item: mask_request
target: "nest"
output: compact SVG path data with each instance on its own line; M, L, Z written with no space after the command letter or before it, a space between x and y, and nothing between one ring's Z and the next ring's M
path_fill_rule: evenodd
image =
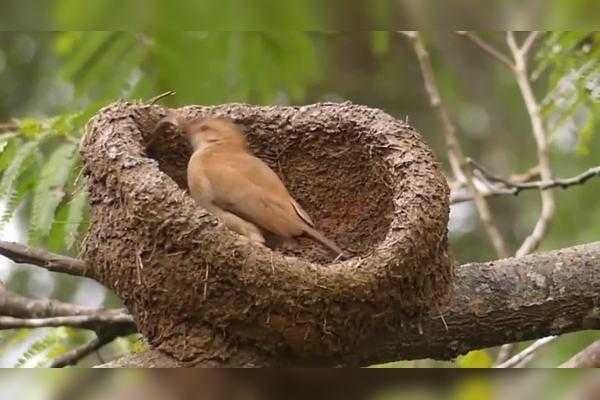
M380 339L403 319L425 311L443 300L451 285L452 267L447 254L448 186L428 146L410 126L381 111L348 103L338 104L327 103L298 107L263 107L235 104L210 107L190 106L177 110L188 119L210 116L228 116L242 127L255 154L269 164L282 179L292 195L314 219L317 228L354 255L350 260L332 262L331 255L310 240L299 240L294 247L268 249L250 244L195 204L186 191L186 165L191 151L184 139L170 131L158 138L150 138L155 125L167 112L166 108L120 101L100 111L90 122L81 149L87 176L91 207L91 228L82 250L94 277L115 291L136 319L138 327L154 347L181 361L243 365L273 365L326 364L329 359L357 360L361 352L374 352Z

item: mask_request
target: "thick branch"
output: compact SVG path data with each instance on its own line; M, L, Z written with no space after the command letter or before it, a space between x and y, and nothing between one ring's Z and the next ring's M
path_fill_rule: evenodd
M418 359L425 358L448 359L475 349L495 346L506 343L528 340L580 330L600 328L600 310L597 299L600 293L600 241L590 244L549 252L479 264L468 264L457 267L454 292L448 306L418 321L403 321L381 342L379 355L362 359L362 365L402 359Z
M10 242L0 241L0 254L10 259L16 263L32 264L46 269L53 272L60 272L78 276L86 276L87 270L86 264L84 261L65 256L54 254L41 249L33 249L21 244Z

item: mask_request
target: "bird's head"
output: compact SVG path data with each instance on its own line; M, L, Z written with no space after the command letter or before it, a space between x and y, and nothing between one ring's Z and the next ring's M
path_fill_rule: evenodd
M188 138L194 150L210 147L219 146L224 146L242 148L246 148L247 144L244 136L239 127L232 121L226 118L218 117L208 117L200 120L192 121L182 126L182 131Z

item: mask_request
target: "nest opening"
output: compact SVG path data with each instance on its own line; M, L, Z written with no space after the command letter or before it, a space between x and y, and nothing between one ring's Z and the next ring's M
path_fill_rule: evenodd
M353 256L365 256L375 249L385 238L393 218L393 192L392 179L381 158L360 143L360 135L340 125L340 131L333 134L319 131L304 132L293 129L275 129L271 127L254 128L250 121L234 120L246 134L252 153L268 164L282 180L291 194L313 218L316 228ZM148 156L158 162L160 170L174 180L182 190L188 191L186 175L187 163L191 155L191 149L184 138L172 131L168 131L148 149ZM331 254L320 244L306 237L298 237L291 241L268 241L269 247L284 254L323 264L333 261Z

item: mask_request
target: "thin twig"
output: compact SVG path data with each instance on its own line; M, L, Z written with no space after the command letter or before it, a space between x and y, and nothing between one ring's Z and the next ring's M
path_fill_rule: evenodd
M150 105L154 105L155 104L164 98L171 96L176 94L176 91L170 90L166 92L158 95L148 100L146 103Z
M541 32L537 31L533 31L529 33L529 34L521 48L521 53L522 51L523 56L527 56L527 55L536 41L541 35Z
M0 241L0 254L10 259L16 263L20 263L29 264L41 267L53 272L61 272L76 276L87 276L87 267L84 261L66 256L56 254L40 249L30 248L24 245L12 242Z
M480 37L473 33L468 31L455 31L455 35L456 34L469 40L472 42L487 54L512 70L516 67L515 66L508 57L494 47L483 40Z
M514 59L515 65L514 73L529 115L532 127L532 131L536 144L541 181L548 182L553 181L553 176L550 163L549 148L546 132L540 111L540 108L534 94L528 77L527 68L527 52L528 48L518 46L513 32L508 31L507 34L507 43L512 53ZM551 191L541 191L541 195L542 209L538 220L532 232L525 240L516 253L517 256L522 256L536 250L549 229L550 224L555 212L555 204L554 197ZM529 35L526 45L530 46L537 36Z
M136 332L130 330L125 327L125 329L115 329L112 327L111 329L100 331L96 333L96 337L89 342L66 353L51 362L50 368L60 368L69 366L73 366L89 355L100 350L104 346L110 343L118 337L127 335Z
M472 170L466 165L465 158L459 144L456 133L456 128L451 119L448 112L443 103L435 82L435 79L429 55L422 41L419 32L401 32L410 39L418 59L425 86L431 105L437 112L442 123L444 136L445 137L449 160L455 179L462 182L465 182L471 193L483 226L487 233L499 257L504 258L509 256L510 252L495 222L486 200L475 185Z
M68 352L64 354L52 361L49 368L61 368L69 366L74 366L80 361L87 356L97 351L107 343L101 342L99 338L95 336L91 341Z
M533 355L537 351L544 346L548 344L557 338L557 336L549 336L536 341L521 352L512 357L504 362L500 364L495 366L494 368L512 368L522 363L526 359Z
M4 123L0 123L0 133L11 133L16 131L20 128L19 127L18 123L14 122L2 122Z
M7 316L0 316L0 330L26 328L60 327L65 326L76 328L95 330L95 331L107 326L122 325L126 326L135 332L135 324L131 315L125 314L120 314L108 311L103 313L98 313L91 315L65 316L45 318L18 318Z
M508 182L511 184L516 184L530 182L534 179L539 177L539 169L537 165L522 173L513 174L505 178L494 175L487 179L477 167L477 164L473 162L470 158L466 159L473 169L475 182L479 190L484 197L491 197L503 195L515 195L511 192L497 187L493 182ZM450 203L455 204L467 201L472 201L473 197L469 191L465 188L465 184L457 181L449 181L448 183L451 189Z
M103 315L114 315L126 313L125 309L102 309L92 308L51 299L34 299L18 295L10 292L0 282L0 315L18 318L35 319L68 316L92 316L100 314Z
M490 184L497 183L503 184L501 188L495 188L491 189L490 194L507 194L518 195L521 191L535 189L543 191L554 188L560 188L565 189L577 185L581 185L593 177L600 177L600 166L593 167L571 178L556 178L549 181L541 181L543 180L524 182L513 182L498 176L491 173L485 168L469 158L468 162L474 166L475 170L481 173L482 177L490 182Z

